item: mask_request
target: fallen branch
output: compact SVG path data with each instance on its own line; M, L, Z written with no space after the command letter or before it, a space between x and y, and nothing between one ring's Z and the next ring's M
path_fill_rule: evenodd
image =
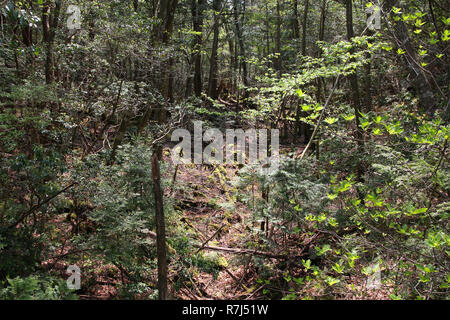
M244 290L248 291L249 289L234 275L226 268L225 269L225 270L236 283L239 287L240 285Z
M224 100L219 97L218 100L219 102L227 106L231 107L236 105L238 103L234 102L236 103L231 103Z
M258 255L276 259L286 259L293 258L293 256L291 256L284 254L274 254L272 253L255 250L239 248L228 248L224 247L208 246L194 245L195 247L207 250L220 251L237 254L243 254Z
M194 244L193 247L199 248L196 253L203 250L221 251L236 254L240 254L245 255L245 254L265 256L265 257L277 259L289 259L301 257L305 255L302 250L299 254L290 256L286 254L275 254L267 252L256 250L240 248L232 248L212 246L207 246L203 244L202 245ZM155 239L157 235L153 232L148 230L142 230L143 233L147 234L150 238Z
M208 243L210 241L225 227L225 224L223 224L211 237L206 240L196 252L197 253L203 249Z
M243 300L249 300L257 293L262 289L266 287L266 284L263 285L259 287L259 288L255 290L248 296Z

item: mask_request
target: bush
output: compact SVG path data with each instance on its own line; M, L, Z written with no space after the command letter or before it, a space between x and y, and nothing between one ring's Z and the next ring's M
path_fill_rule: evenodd
M65 281L59 279L48 277L29 276L24 278L19 277L13 278L8 278L5 288L0 288L0 299L3 300L76 300L77 296L72 290L68 289Z

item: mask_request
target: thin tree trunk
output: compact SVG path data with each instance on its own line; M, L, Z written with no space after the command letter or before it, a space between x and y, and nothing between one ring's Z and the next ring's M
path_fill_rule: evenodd
M229 60L230 66L230 96L232 96L235 92L235 85L236 81L235 72L236 67L235 66L235 44L231 35L228 40L229 49L230 53L230 62Z
M372 106L372 99L371 78L371 60L370 62L371 57L370 53L366 53L366 57L368 61L365 67L364 86L364 102L365 106L364 111L367 112L371 111L373 107ZM368 28L367 33L368 36L373 36L374 32ZM369 18L371 14L367 14L367 18Z
M306 54L306 39L307 27L307 23L309 7L309 0L305 0L303 16L302 29L302 36L301 53L304 57Z
M266 35L266 41L267 53L266 51L267 56L270 55L271 50L270 49L270 26L269 9L266 1L265 9L265 13L266 17L265 21Z
M276 5L276 35L275 39L276 51L277 56L276 59L276 67L275 65L278 75L278 77L281 78L282 70L281 49L281 21L280 4L280 0L277 0Z
M297 40L300 38L299 21L298 23L299 18L298 13L298 0L293 0L292 4L293 8L293 19L292 24L293 34L293 38Z
M153 186L155 201L155 210L156 232L156 239L158 266L158 288L159 300L168 300L167 274L167 265L166 242L165 220L163 202L163 195L161 187L161 180L159 163L158 148L152 158L152 174Z
M321 13L320 16L319 35L318 37L320 42L324 40L325 30L326 14L327 12L328 0L323 0L322 3L321 10L320 8Z
M320 17L319 29L318 38L319 42L324 40L325 28L326 15L327 7L327 0L323 0L322 3L320 11L321 12ZM321 101L322 97L322 83L323 79L322 78L318 78L316 79L317 85L317 101ZM316 154L316 158L319 159L320 149L320 136L318 133L315 146ZM320 58L322 55L322 50L319 48L317 52L317 56ZM323 94L323 100L325 100L325 94Z
M422 110L432 113L436 105L436 100L433 92L432 77L431 75L427 75L424 70L420 65L418 61L417 51L410 38L407 27L401 19L393 24L393 35L399 47L406 51L405 58L407 63L407 67L410 73L412 79L412 84L418 94L419 100L419 105ZM390 12L394 6L401 7L397 0L386 0L384 11L386 12Z
M322 3L320 11L320 18L319 29L318 40L320 41L324 41L325 29L326 14L327 8L327 1L329 0L323 0ZM322 96L322 83L323 79L318 77L317 82L317 99L319 100ZM319 47L316 55L320 58L322 55L322 51Z
M205 6L205 0L192 0L191 7L193 22L193 28L194 32L196 32L194 40L194 51L193 55L194 67L194 92L196 96L201 96L202 90L202 79L201 56L202 36L203 14Z
M309 6L309 0L305 0L304 5L303 17L302 26L302 34L301 51L301 55L304 56L306 55L306 43L307 25ZM310 140L310 139L312 132L312 127L308 124L303 122L301 125L301 132L305 142ZM315 143L314 146L315 148Z
M59 18L61 6L61 1L55 1L55 7L51 9L51 2L47 0L44 3L42 10L42 16L43 38L45 43L46 51L45 71L46 83L49 84L53 83L55 81L54 60L54 40Z
M246 87L248 84L247 64L245 60L246 52L243 39L242 31L241 20L239 17L240 14L245 12L240 10L239 9L237 0L234 0L234 4L233 8L234 12L234 17L236 29L236 33L238 41L239 47L239 56L240 54L242 60L241 63L243 75L243 82Z
M358 154L361 155L364 147L363 134L360 127L360 118L361 106L359 91L358 80L356 71L348 77L351 85L352 97L352 102L354 110L355 115L356 129L356 137L358 148ZM347 40L351 41L354 36L352 7L352 0L346 0L346 16L347 36ZM361 162L359 162L357 166L357 181L362 182L363 171Z
M233 11L235 27L235 32L237 40L237 44L239 45L239 53L236 49L236 56L239 56L238 61L240 61L239 66L242 71L242 80L245 87L247 87L249 83L248 82L248 77L247 62L245 61L246 53L243 37L242 30L240 15L245 12L245 8L240 9L238 0L233 0ZM248 97L248 92L246 88L244 90L244 105L246 104L246 100ZM239 104L239 97L238 102Z
M160 44L168 44L169 41L172 35L175 11L179 0L159 0L159 9L157 15L160 21L153 31L156 42ZM163 80L161 92L164 96L166 103L173 101L173 83L174 77L173 70L174 60L172 56L167 61L167 67L163 69L159 77ZM158 110L158 119L160 123L165 123L167 116L167 109L162 105ZM141 124L145 127L147 119L150 119L149 114L153 111L148 109L144 117L145 122Z
M208 85L208 94L213 100L218 98L217 86L218 88L218 53L219 31L219 17L218 12L220 9L221 0L214 0L213 3L214 18L213 19L213 44L211 53L210 66L209 80Z

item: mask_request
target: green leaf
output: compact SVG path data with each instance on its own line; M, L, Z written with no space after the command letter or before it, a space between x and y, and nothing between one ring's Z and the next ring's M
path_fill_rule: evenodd
M333 285L338 283L341 281L338 279L334 278L330 276L328 276L326 280L326 281L329 286L333 286Z
M412 212L413 215L424 213L427 211L427 208L419 208L421 209L417 209Z
M326 118L324 121L330 125L331 125L337 122L338 120L339 119L332 117L328 117L330 118Z
M331 251L331 249L330 245L326 244L324 245L320 248L317 247L315 248L317 252L318 257L319 256L321 256L330 251Z

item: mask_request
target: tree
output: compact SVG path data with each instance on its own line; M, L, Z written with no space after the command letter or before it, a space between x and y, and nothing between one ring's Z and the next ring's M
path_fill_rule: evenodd
M218 57L219 35L219 28L220 14L219 12L221 8L221 0L213 0L212 11L213 9L213 41L211 53L210 64L209 80L208 85L208 96L214 99L218 99Z
M63 299L97 297L99 284L112 289L110 299L312 299L361 298L406 299L446 299L448 295L448 185L448 98L450 22L444 0L384 0L380 28L369 30L367 11L379 2L343 0L270 0L190 0L76 1L82 16L81 30L74 32L66 28L68 1L54 0L0 1L0 299ZM220 152L220 132L234 128L239 144L258 140L258 150L250 145L245 163L189 165L171 163L174 141L181 134L185 146L193 143L188 135L194 121L203 121L202 140L215 140L205 151ZM82 291L68 292L60 266L76 264L82 271ZM281 130L282 154L268 175L262 163L251 163L254 153L276 153L278 134ZM360 282L383 271L383 282ZM194 141L199 137L198 126L194 126Z
M280 0L277 0L276 5L276 29L275 44L276 50L275 48L276 53L275 68L276 69L278 73L278 77L281 78L282 68L281 47L281 19L280 4Z
M401 19L394 22L392 28L395 41L398 47L406 51L406 55L404 56L404 60L410 73L411 83L418 94L422 110L433 113L436 105L435 96L433 92L433 81L432 76L428 74L420 64L417 54L417 50L414 46L404 22ZM387 12L392 12L395 5L400 8L402 7L397 0L386 0L384 11Z
M54 4L51 0L44 0L42 7L42 18L43 38L46 45L46 54L45 71L46 83L50 84L55 81L54 58L54 44L56 31L58 28L59 18L61 7L61 0L55 0Z
M168 300L167 277L167 254L166 235L165 220L163 200L163 193L161 187L161 177L159 165L159 156L157 150L152 157L152 175L155 203L155 207L156 233L157 237L156 242L157 248L158 270L158 292L160 300Z
M160 176L159 161L162 157L162 148L158 145L152 158L152 177L154 186L155 200L155 212L156 226L157 244L158 270L158 282L159 300L166 300L168 297L167 282L167 252L166 235L165 220L163 202L163 194L161 189ZM163 44L167 44L171 37L173 30L173 23L178 0L160 0L159 6L160 10L158 14L160 21L158 37ZM165 85L166 89L165 94L166 101L173 101L173 72L171 69L173 65L173 57L169 58L169 69L163 77L166 83ZM160 123L164 123L166 120L167 108L161 108Z
M309 4L309 0L303 0L305 1L304 4L303 19L302 24L302 38L301 49L301 53L304 57L306 54L306 45L307 29L308 21L307 23L308 18Z
M193 31L195 32L194 39L193 53L194 69L194 80L193 78L194 86L194 91L196 96L201 96L202 90L202 66L201 62L202 52L202 34L203 16L206 4L205 0L191 0L191 8L193 24Z
M249 83L248 80L248 74L247 63L245 59L246 55L246 50L243 37L242 26L242 17L245 13L245 7L240 6L238 0L233 0L233 14L235 29L235 34L236 42L239 46L239 50L235 49L235 55L236 67L239 62L240 67L240 71L242 68L242 79L244 86L244 105L246 104L248 96L247 87Z
M292 0L292 5L293 13L292 22L293 38L297 40L300 38L300 34L299 23L298 24L299 19L298 12L298 0Z
M351 88L352 102L354 110L355 118L356 130L356 134L355 138L357 143L359 152L361 153L363 152L364 144L363 135L360 126L360 118L361 106L359 90L357 71L355 70L349 77ZM346 17L347 39L350 43L354 37L353 22L353 0L346 0ZM358 181L362 181L363 171L362 165L360 162L357 166L357 175Z

